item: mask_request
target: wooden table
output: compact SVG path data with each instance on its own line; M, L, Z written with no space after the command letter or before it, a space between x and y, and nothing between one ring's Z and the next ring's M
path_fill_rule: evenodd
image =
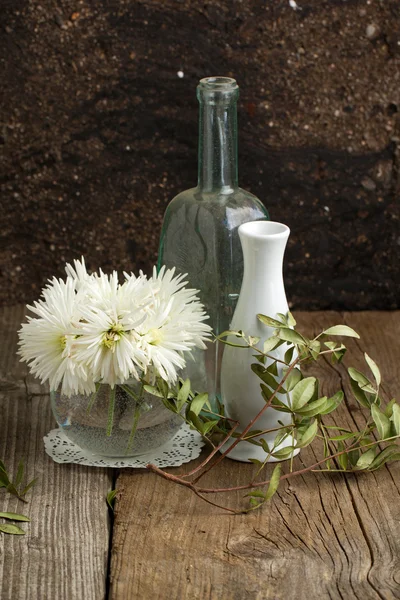
M39 478L25 505L0 490L0 510L23 512L32 518L25 536L0 535L0 596L2 600L70 600L191 599L234 600L245 599L298 600L319 598L372 600L400 598L400 464L393 463L377 472L359 475L309 474L284 482L270 504L249 515L231 516L204 503L188 491L145 471L96 469L83 466L55 464L45 453L42 438L54 425L46 389L28 375L26 367L16 357L17 330L24 314L23 306L1 308L0 317L2 345L0 405L1 409L0 456L14 473L21 457L27 461L27 476ZM361 340L349 340L344 365L331 366L327 361L318 366L318 376L323 378L323 392L329 394L342 386L349 399L341 410L340 418L350 426L364 422L350 398L346 367L350 364L365 371L363 352L367 351L380 365L383 377L383 394L386 400L399 395L400 335L400 312L351 313L318 312L297 314L298 321L309 334L329 325L346 322L360 333ZM252 466L227 460L212 475L212 483L245 482ZM114 519L111 523L105 499L108 489L118 489ZM309 464L316 461L313 450L307 447L296 460Z

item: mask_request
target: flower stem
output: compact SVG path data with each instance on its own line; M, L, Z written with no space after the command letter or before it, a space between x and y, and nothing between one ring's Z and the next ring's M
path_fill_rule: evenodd
M89 402L87 408L87 414L90 414L91 411L98 394L98 392L100 388L100 383L98 383L97 382L95 391L91 394Z
M110 437L112 433L112 432L114 417L115 401L116 389L115 387L110 389L110 394L108 410L107 434L108 437Z

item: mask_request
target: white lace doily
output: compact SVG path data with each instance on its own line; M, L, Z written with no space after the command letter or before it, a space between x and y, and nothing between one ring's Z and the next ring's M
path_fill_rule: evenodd
M56 463L75 463L90 466L124 468L145 468L149 462L159 467L179 466L196 458L200 455L201 449L204 445L204 441L199 433L190 429L185 423L171 441L147 454L124 459L118 458L113 459L95 455L82 449L69 439L60 428L52 430L43 438L46 452Z

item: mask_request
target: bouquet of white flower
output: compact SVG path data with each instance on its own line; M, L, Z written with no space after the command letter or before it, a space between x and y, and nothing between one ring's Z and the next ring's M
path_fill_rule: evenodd
M173 385L177 379L177 371L185 367L184 352L188 352L194 347L205 348L204 343L210 335L211 329L205 322L208 317L198 299L196 290L185 288L184 275L174 276L174 269L168 270L162 269L158 274L154 268L153 277L147 278L142 272L138 277L124 272L125 281L119 284L117 272L107 275L102 272L88 274L83 259L66 265L67 277L65 281L53 278L43 290L41 299L27 308L37 316L29 318L19 331L19 354L29 365L31 372L43 381L49 381L51 390L57 390L61 384L61 392L68 396L74 393L94 393L97 383L106 383L112 387L123 384L130 379L145 377L150 383L158 376Z

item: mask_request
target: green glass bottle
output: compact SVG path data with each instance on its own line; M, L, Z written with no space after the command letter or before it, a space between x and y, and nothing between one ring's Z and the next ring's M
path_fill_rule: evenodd
M240 290L243 273L243 258L238 232L239 225L249 221L269 219L267 210L254 195L238 187L237 146L237 104L239 89L235 79L224 77L209 77L201 80L197 88L197 95L200 107L199 132L198 186L179 193L167 207L162 228L159 250L158 269L165 264L168 268L175 267L178 273L186 273L190 286L199 290L199 295L210 317L209 323L216 335L229 328ZM220 372L223 343L210 343L206 351L194 351L194 361L188 361L185 377L190 377L193 388L199 391L208 391L211 400L219 396L220 384Z

